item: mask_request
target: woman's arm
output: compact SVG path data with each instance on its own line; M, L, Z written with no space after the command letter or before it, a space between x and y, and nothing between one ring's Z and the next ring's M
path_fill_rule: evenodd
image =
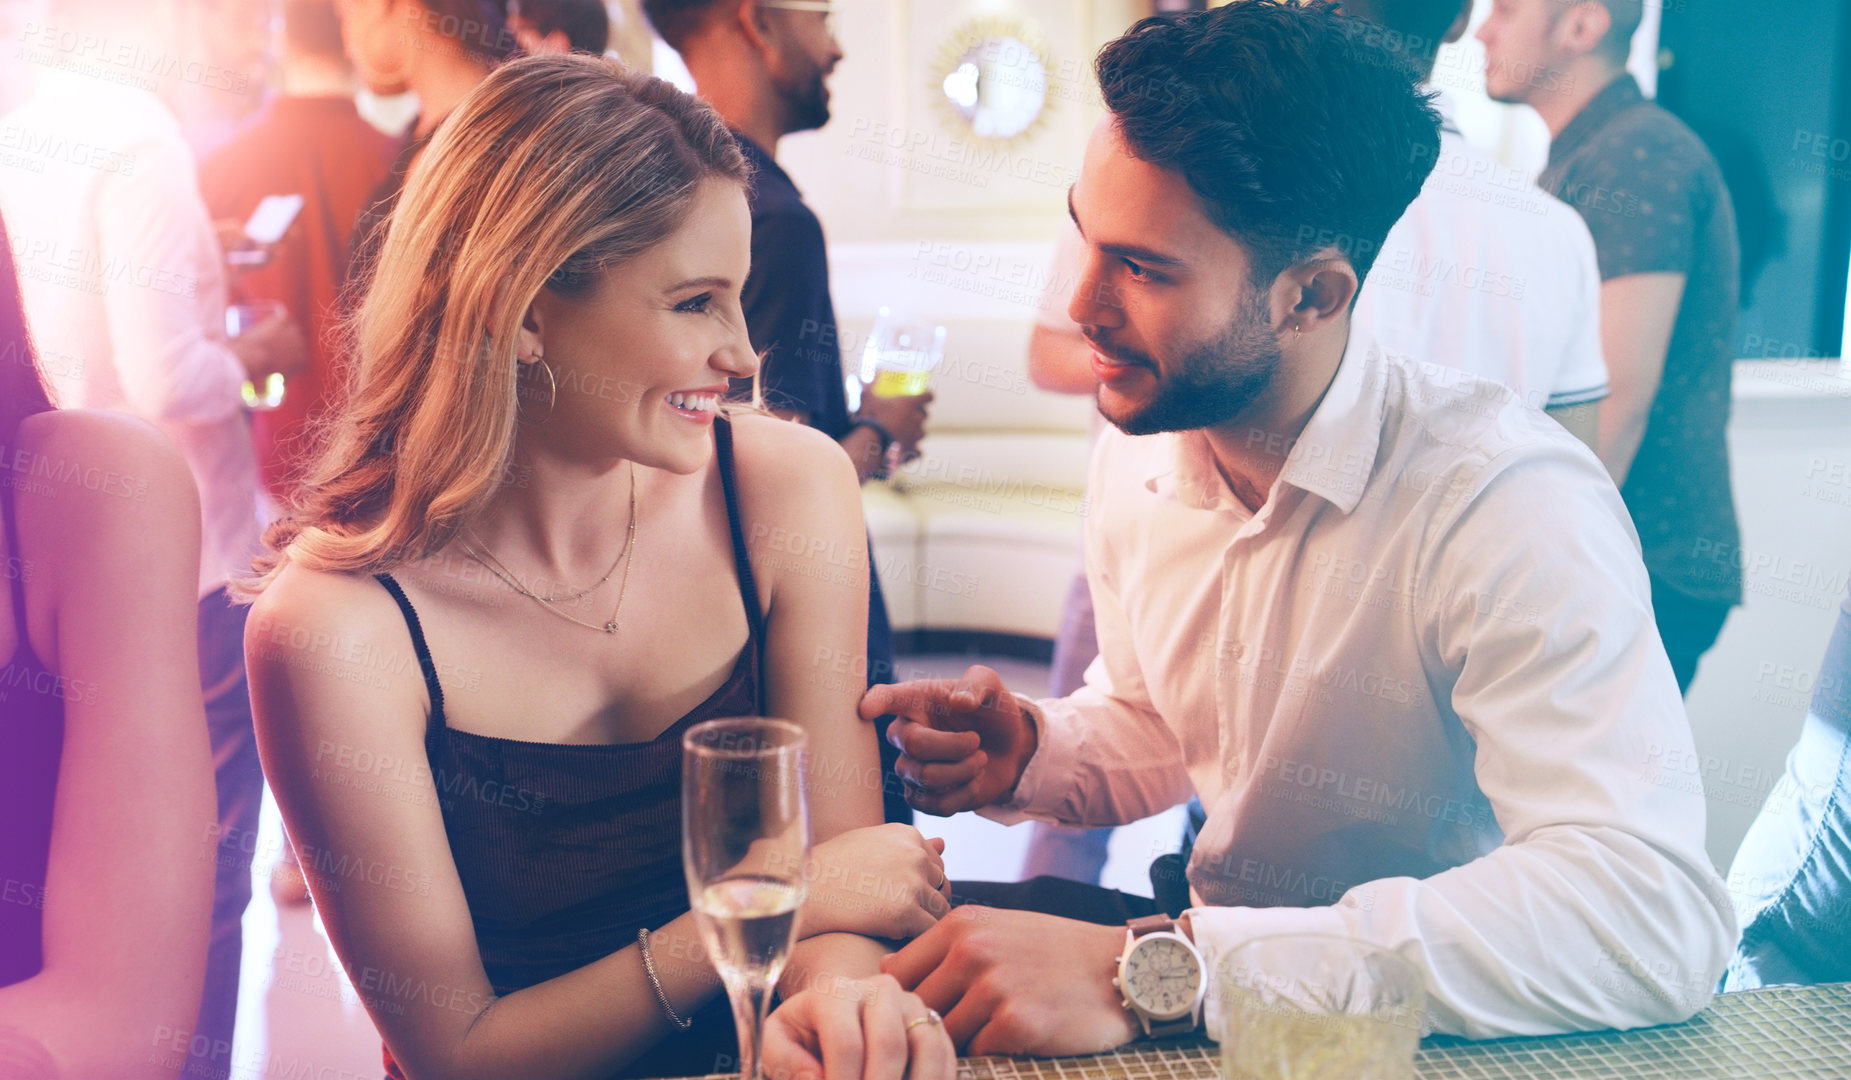
M742 513L755 573L769 598L766 647L768 712L797 722L810 733L809 796L818 857L803 915L806 937L794 955L784 984L799 988L876 974L885 947L858 934L828 931L857 929L891 938L921 933L949 906L938 889L945 881L938 845L908 826L882 826L881 771L873 728L856 714L867 673L868 543L854 468L827 438L805 427L747 414L735 419Z
M0 992L0 1062L24 1075L172 1077L190 1039L203 985L215 854L215 796L196 654L200 524L198 496L187 465L170 443L144 422L114 414L69 411L38 414L21 424L16 449L40 467L16 491L21 570L12 586L26 590L30 642L59 682L65 726L43 903L42 972Z
M401 1068L411 1080L603 1078L653 1045L669 1030L634 945L559 977L496 999L481 963L470 914L449 845L423 742L429 704L403 618L382 587L369 579L314 573L292 566L259 598L248 625L246 644L261 757L327 930L345 968ZM718 991L718 981L704 957L691 916L684 915L650 936L659 976L678 1014L690 1015ZM366 665L347 662L345 656L366 656Z
M872 726L860 720L855 709L866 682L869 579L868 546L856 472L839 445L815 430L767 416L748 414L733 418L742 525L766 612L765 685L768 715L792 720L808 732L812 834L819 843L850 829L882 823L879 756Z
M770 417L747 414L734 419L742 519L755 576L767 605L766 696L769 715L793 720L809 732L809 798L817 858L802 919L806 936L840 929L886 938L909 937L926 929L948 908L939 843L926 840L909 826L882 826L882 779L875 730L856 713L867 679L868 542L855 472L836 445L818 432Z

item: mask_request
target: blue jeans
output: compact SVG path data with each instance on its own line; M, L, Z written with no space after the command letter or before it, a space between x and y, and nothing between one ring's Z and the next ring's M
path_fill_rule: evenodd
M229 1076L242 953L241 919L253 893L251 870L264 782L256 746L242 640L249 606L231 604L223 587L201 599L198 608L199 665L213 759L218 808L219 839L216 853L213 911L203 999L191 1042L193 1051L185 1075L220 1080Z
M1748 832L1730 870L1729 885L1744 935L1723 981L1725 992L1788 983L1803 984L1851 980L1851 599L1847 598L1830 642L1799 740L1788 756L1786 768Z

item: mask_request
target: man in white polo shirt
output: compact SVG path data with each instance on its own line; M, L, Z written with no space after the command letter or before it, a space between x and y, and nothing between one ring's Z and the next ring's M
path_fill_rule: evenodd
M1405 68L1327 1L1238 0L1217 10L1148 18L1102 50L1096 67L1112 123L1092 138L1069 207L1088 248L1087 277L1069 309L1095 350L1099 408L1111 423L1092 459L1085 558L1101 653L1075 694L1034 702L1008 694L993 671L869 690L862 715L889 713L916 808L1089 825L1126 823L1198 795L1209 812L1188 869L1192 907L1164 913L1149 900L1064 881L1061 892L954 884L953 895L1037 909L955 912L887 960L883 968L931 1004L967 1053L1092 1051L1199 1023L1198 1010L1166 1018L1114 980L1116 958L1157 921L1185 936L1189 961L1173 948L1162 975L1212 987L1216 960L1255 937L1294 932L1340 935L1394 950L1423 971L1432 1028L1474 1038L1667 1023L1706 1004L1737 938L1730 902L1704 850L1705 801L1674 768L1693 748L1674 675L1654 628L1647 575L1623 503L1594 454L1504 386L1437 379L1353 331L1349 310L1370 256L1420 188L1440 127Z
M1442 119L1439 154L1421 191L1385 240L1352 313L1352 327L1370 335L1388 352L1439 368L1438 378L1486 377L1512 387L1531 407L1543 409L1591 447L1595 447L1598 404L1609 392L1599 333L1600 277L1593 238L1575 210L1465 141L1456 124L1454 99L1433 71L1440 46L1464 35L1472 4L1458 0L1346 0L1345 11L1378 25L1366 30L1403 55L1422 76Z

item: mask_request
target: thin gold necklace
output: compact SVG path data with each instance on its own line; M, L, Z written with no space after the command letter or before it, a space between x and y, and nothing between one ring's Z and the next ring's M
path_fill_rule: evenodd
M581 626L611 634L617 633L621 626L618 619L627 591L627 583L635 560L634 554L637 531L637 498L633 461L631 467L630 519L625 543L617 558L625 567L615 608L610 619L600 625L578 619L558 606L566 598L549 598L527 589L514 576L479 540L463 539L464 553L481 564L511 589L539 603L548 610L562 618ZM617 567L614 562L611 570L598 583L570 598L574 600L581 598L606 582Z

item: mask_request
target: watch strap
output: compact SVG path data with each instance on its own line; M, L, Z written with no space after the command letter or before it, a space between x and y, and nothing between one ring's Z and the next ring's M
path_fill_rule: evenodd
M1148 1038L1163 1038L1188 1034L1194 1031L1200 1023L1200 1006L1189 1015L1166 1021L1155 1020L1133 1006L1128 993L1124 993L1125 1003L1137 1016ZM1190 935L1183 934L1176 918L1160 912L1155 914L1129 920L1127 924L1126 956L1128 956L1137 939L1148 934L1160 932L1174 932L1186 938ZM1208 976L1204 967L1203 978Z
M1156 1021L1144 1018L1148 1036L1153 1039L1186 1035L1192 1033L1198 1026L1198 1018L1193 1014L1169 1021Z
M1150 933L1159 932L1177 931L1178 927L1177 920L1164 912L1128 920L1127 927L1133 939Z

